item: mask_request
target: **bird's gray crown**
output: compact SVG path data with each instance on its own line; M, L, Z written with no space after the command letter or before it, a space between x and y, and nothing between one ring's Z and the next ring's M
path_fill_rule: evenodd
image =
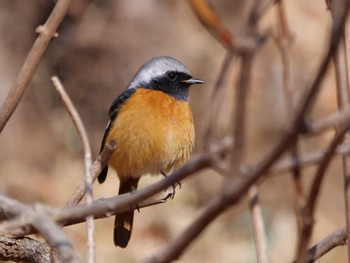
M139 70L133 78L129 85L128 85L127 89L131 89L141 87L150 83L152 80L165 75L166 72L170 71L174 71L181 72L189 74L189 72L185 66L179 61L174 58L167 56L163 56L161 57L156 57L145 63Z

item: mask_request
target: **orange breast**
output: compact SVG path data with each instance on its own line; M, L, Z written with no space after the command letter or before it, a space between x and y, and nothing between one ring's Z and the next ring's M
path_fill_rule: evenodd
M194 130L192 114L188 102L184 101L180 101L160 91L145 89L138 89L120 110L107 138L107 142L112 139L117 142L117 147L110 160L109 164L117 171L119 178L134 177L139 177L145 174L159 174L161 171L166 172L181 165L188 159L193 147L194 139Z

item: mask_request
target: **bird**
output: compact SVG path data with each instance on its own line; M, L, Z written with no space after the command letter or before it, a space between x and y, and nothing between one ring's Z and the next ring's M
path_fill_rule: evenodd
M102 141L100 153L105 145L113 139L118 145L98 177L99 184L106 180L109 165L115 170L120 181L118 195L134 192L137 188L140 178L144 175L165 175L179 167L187 161L194 146L195 133L192 114L189 104L189 87L194 84L203 84L202 80L192 77L185 65L173 57L165 56L152 58L139 69L123 92L113 101L109 111L109 119ZM133 226L134 210L116 214L114 226L114 245L125 249L130 239Z

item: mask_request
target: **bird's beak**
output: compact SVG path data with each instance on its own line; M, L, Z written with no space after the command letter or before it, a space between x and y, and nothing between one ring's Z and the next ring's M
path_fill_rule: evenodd
M205 82L199 79L193 78L189 78L191 79L184 80L181 82L186 83L191 85L194 84L201 84Z

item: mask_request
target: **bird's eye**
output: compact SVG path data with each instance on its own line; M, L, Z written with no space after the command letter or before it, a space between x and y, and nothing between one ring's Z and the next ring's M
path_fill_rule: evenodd
M168 71L166 74L166 76L170 81L174 81L176 80L178 76L177 72L172 71Z

